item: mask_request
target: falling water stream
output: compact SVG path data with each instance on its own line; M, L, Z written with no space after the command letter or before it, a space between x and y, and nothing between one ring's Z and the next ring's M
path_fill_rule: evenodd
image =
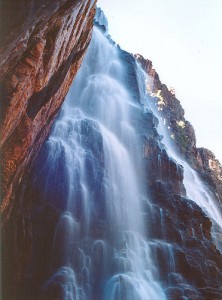
M151 257L148 241L146 241L142 210L142 201L143 195L141 185L143 175L140 158L142 151L142 146L132 120L135 115L142 109L132 98L125 85L124 78L124 67L119 57L118 47L108 40L99 29L95 28L89 49L77 77L74 82L48 141L48 158L45 165L46 179L45 190L49 189L52 184L52 177L56 175L59 168L63 175L63 196L65 205L56 228L53 242L52 265L53 274L45 285L46 296L55 285L59 286L61 299L68 300L104 299L109 300L158 300L165 299L164 292L158 280L158 273Z

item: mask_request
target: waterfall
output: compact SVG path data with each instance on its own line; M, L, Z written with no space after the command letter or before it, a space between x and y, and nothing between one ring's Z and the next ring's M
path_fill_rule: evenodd
M213 223L212 235L218 249L222 251L222 246L219 241L222 224L222 217L214 197L202 182L197 174L175 150L160 115L146 91L147 76L131 55L122 50L111 40L103 26L103 14L94 28L92 39L83 62L53 127L51 134L41 150L31 173L26 197L34 196L34 202L32 206L33 246L28 272L31 294L36 290L40 299L51 300L154 300L177 299L203 299L192 277L192 263L197 264L196 253L190 255L195 240L194 253L201 244L202 259L206 252L202 241L210 242L208 223L205 227L206 214ZM195 277L199 278L204 273L194 264ZM198 214L192 223L193 212ZM185 208L188 216L182 216Z
M150 249L150 244L147 240L143 211L143 201L150 202L143 190L143 176L142 159L143 147L134 122L135 118L140 115L143 108L139 102L134 100L126 85L126 70L119 56L119 48L95 26L92 40L81 68L73 84L55 124L52 132L46 144L46 153L40 169L44 177L44 188L42 192L43 197L61 212L54 233L52 251L50 264L51 276L44 285L43 292L45 299L84 300L98 299L111 300L159 300L166 299ZM172 263L170 269L174 268Z

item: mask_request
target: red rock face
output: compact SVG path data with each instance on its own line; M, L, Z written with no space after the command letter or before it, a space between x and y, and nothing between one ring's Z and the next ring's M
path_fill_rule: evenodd
M6 4L1 4L5 23L3 27L4 34L1 42L0 57L1 100L2 104L1 113L1 150L2 186L2 198L1 211L3 215L3 221L9 216L13 203L13 193L30 163L35 157L45 139L74 78L80 66L91 37L96 0L76 1L60 0L40 1L36 2L31 1L10 1Z

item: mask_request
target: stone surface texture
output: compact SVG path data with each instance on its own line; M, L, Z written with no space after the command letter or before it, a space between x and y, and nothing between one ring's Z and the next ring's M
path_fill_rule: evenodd
M198 173L212 191L215 193L218 200L222 208L222 166L215 156L210 150L203 148L196 148L196 139L195 132L190 122L185 119L184 115L184 111L178 99L176 98L174 89L168 87L160 81L159 76L155 69L153 69L152 63L150 60L144 59L142 55L137 54L135 57L149 76L149 80L147 82L147 90L152 96L154 105L158 106L159 113L162 118L165 119L169 132L178 150L183 156Z
M91 37L96 1L92 0L81 1L75 0L71 1L67 0L29 1L9 1L1 1L2 23L0 58L1 102L1 159L2 181L2 197L1 210L4 222L9 216L13 203L14 192L23 175L33 160L50 131L51 126L60 108L76 73L80 66Z
M151 208L147 206L147 213L152 212L153 218L147 220L147 228L153 228L148 233L149 238L160 241L159 246L153 245L153 251L161 277L166 285L171 285L166 291L169 300L188 299L207 299L217 300L222 298L222 255L215 245L212 234L212 222L196 203L187 197L183 182L183 167L167 154L166 150L162 143L162 139L157 133L157 125L151 126L147 124L156 124L153 114L147 114L147 121L144 125L144 168L146 175L147 191L153 204ZM221 208L222 190L222 167L212 152L206 149L196 147L195 133L193 127L184 117L184 111L179 101L175 96L175 91L162 84L157 73L152 66L152 62L138 54L134 56L149 76L146 88L153 101L153 105L164 123L179 154L200 176L207 189L211 191L219 209ZM222 241L221 232L218 232L218 240ZM172 261L170 266L166 261Z

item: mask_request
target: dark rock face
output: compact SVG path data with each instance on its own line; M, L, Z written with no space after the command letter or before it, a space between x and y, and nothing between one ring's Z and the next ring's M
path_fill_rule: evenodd
M222 167L219 161L218 161L210 150L196 147L196 139L194 130L192 126L184 117L184 111L179 101L175 96L175 92L172 88L168 89L166 85L162 84L157 73L152 66L152 62L143 58L140 54L135 55L137 60L150 77L149 82L147 82L147 90L152 96L154 105L156 105L162 118L166 120L166 125L169 126L169 131L172 138L173 139L178 150L190 164L199 174L212 190L217 198L219 203L222 203Z
M60 0L56 1L15 1L2 1L1 6L3 31L0 56L1 60L1 97L2 101L1 112L1 140L2 196L1 212L3 213L3 221L9 216L13 203L13 194L27 167L36 155L43 142L49 133L52 124L66 95L76 73L80 65L90 40L95 10L95 1L73 1Z
M161 140L156 138L156 130L154 129L149 131L150 134L146 136L144 152L144 157L145 163L144 168L147 175L147 192L149 193L153 203L151 207L147 206L147 210L152 212L154 218L148 221L148 228L152 228L152 231L148 233L150 238L160 240L159 248L154 244L153 248L154 256L160 272L160 276L163 280L165 285L170 282L171 287L166 290L169 299L180 299L184 296L190 299L220 299L222 296L222 256L215 246L211 234L212 223L202 210L192 201L188 199L182 182L183 178L183 168L168 156L161 144ZM169 133L174 141L178 151L191 166L198 172L206 186L211 190L220 207L222 192L222 182L221 177L222 167L211 151L201 148L196 148L195 132L192 126L184 117L184 111L175 96L173 91L168 89L165 85L160 82L158 74L152 68L152 62L143 58L142 56L136 54L136 58L150 77L147 83L147 91L153 98L153 102L169 129ZM167 260L172 262L172 256L174 264L166 265ZM187 286L184 288L184 279ZM149 119L153 118L150 114ZM161 224L160 227L155 224Z
M147 206L147 212L154 217L147 222L147 227L153 229L147 233L149 237L154 240L159 239L159 247L155 242L152 249L159 271L159 275L166 287L170 284L171 288L167 288L167 294L169 299L182 299L182 295L190 299L219 299L222 294L221 280L222 258L221 254L216 248L212 240L211 233L211 222L199 207L192 201L187 198L185 192L182 182L183 178L183 169L168 157L165 151L163 151L152 137L148 139L144 155L145 164L144 167L147 175L148 189L152 203L151 207ZM217 290L217 297L212 294L210 295L209 288ZM161 160L161 168L159 162ZM186 287L184 285L185 281Z

